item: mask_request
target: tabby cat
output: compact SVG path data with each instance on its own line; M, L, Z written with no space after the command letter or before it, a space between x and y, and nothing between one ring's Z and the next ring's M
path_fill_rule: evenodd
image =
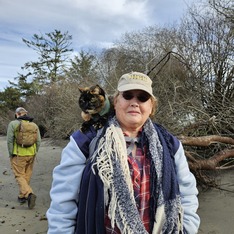
M79 101L79 105L81 109L82 110L81 115L84 121L81 127L81 131L85 132L86 131L92 126L97 130L104 126L108 118L114 110L113 105L113 101L112 103L111 97L108 97L103 89L98 85L94 85L94 86L82 88L79 88L80 94Z

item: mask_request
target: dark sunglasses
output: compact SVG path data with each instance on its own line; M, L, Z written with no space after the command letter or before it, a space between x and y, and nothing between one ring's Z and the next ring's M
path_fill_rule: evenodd
M145 92L139 93L136 95L132 94L134 93L130 91L126 91L122 92L122 95L125 100L130 100L134 98L135 97L136 97L138 101L143 102L144 102L148 101L151 96L151 95Z

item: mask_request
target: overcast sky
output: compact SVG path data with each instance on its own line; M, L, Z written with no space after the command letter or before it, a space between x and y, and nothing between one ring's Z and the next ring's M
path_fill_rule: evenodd
M43 34L51 32L57 29L63 33L67 31L73 37L72 42L72 48L76 51L86 48L105 48L112 45L113 42L121 37L124 33L142 29L148 26L170 24L180 20L187 8L193 0L85 0L14 0L0 0L0 91L9 85L8 80L13 81L17 74L22 72L21 68L27 61L37 61L37 55L35 51L27 47L22 41L22 37L31 41L33 34Z

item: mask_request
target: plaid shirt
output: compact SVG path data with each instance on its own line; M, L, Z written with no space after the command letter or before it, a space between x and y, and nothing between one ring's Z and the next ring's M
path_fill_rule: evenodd
M136 205L138 209L140 217L147 231L150 232L150 160L142 150L141 148L137 147L136 152L136 156L133 157L131 153L128 157L128 162L132 181L134 192L134 194ZM122 234L116 225L114 229L112 229L111 224L111 222L107 215L106 211L105 222L106 234Z

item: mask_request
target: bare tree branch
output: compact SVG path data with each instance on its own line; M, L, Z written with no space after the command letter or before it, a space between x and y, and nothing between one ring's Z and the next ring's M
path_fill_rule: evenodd
M178 137L181 141L183 145L194 146L208 146L215 143L222 143L234 145L234 139L230 137L224 137L217 135L211 135L211 136L193 137L184 136L180 136Z

